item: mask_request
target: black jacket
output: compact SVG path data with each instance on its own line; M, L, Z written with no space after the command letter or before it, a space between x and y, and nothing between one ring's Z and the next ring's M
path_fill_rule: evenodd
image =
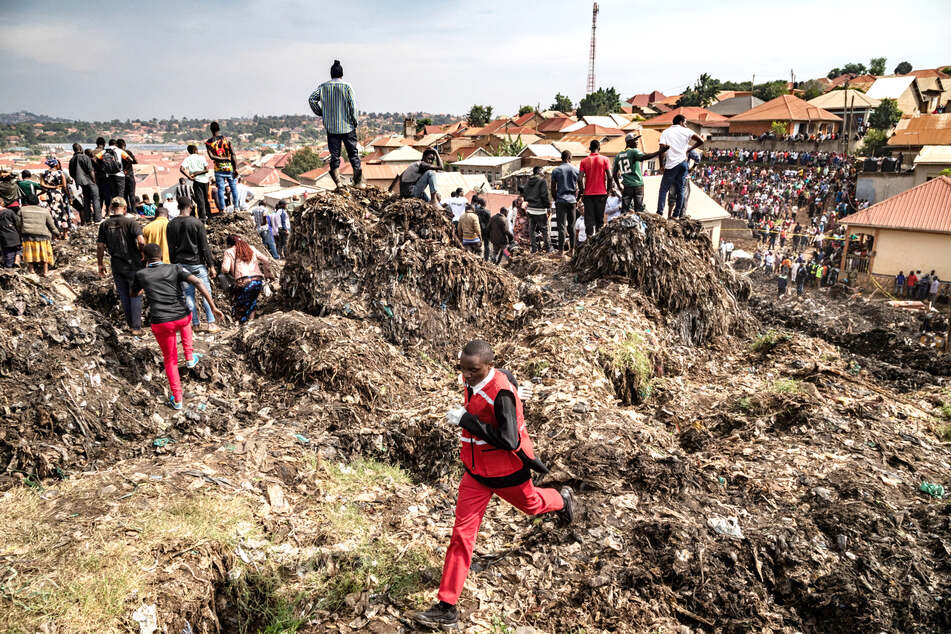
M82 187L91 185L95 183L95 171L92 160L82 152L76 152L69 161L68 167L69 173L78 186Z
M170 262L174 264L193 265L204 265L209 268L214 267L214 260L208 244L204 224L197 218L193 216L178 216L170 221L167 226L166 231Z
M15 247L21 244L21 240L19 232L17 228L18 220L16 211L8 208L0 208L0 246L7 248Z
M549 188L545 179L540 175L534 175L529 180L524 187L523 195L529 207L540 209L548 209L550 206L550 197Z

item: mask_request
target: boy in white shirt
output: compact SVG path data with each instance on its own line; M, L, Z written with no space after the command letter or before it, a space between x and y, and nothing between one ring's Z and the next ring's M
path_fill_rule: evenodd
M586 236L584 220L583 216L579 216L576 221L574 227L576 238L576 245L580 245L582 243L586 241Z

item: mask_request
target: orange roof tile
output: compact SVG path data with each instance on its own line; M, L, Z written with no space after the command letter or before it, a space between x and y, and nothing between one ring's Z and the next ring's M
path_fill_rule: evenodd
M812 105L795 96L786 94L775 98L748 111L733 116L729 121L832 121L841 122L842 118L823 109Z
M576 120L568 117L556 117L558 118L547 119L539 124L537 130L540 132L558 132L576 123Z
M841 222L849 227L869 227L951 234L951 177L940 176L846 217Z
M900 120L893 135L888 141L888 145L895 146L951 145L951 113L943 114L928 114Z
M701 107L689 107L678 107L662 114L647 120L641 124L645 126L672 125L674 117L679 114L683 114L688 122L707 127L728 127L729 123L729 118Z
M571 131L571 135L578 136L584 135L587 136L620 136L625 134L624 131L617 128L610 128L594 124L590 124L579 129Z

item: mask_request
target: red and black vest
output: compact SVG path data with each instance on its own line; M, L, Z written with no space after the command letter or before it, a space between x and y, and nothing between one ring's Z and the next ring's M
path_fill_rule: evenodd
M494 410L495 399L501 390L507 390L513 395L516 406L516 415L518 427L519 443L515 450L510 451L496 447L462 429L461 436L461 458L467 471L484 484L500 488L520 484L530 478L529 467L519 454L523 454L530 460L535 460L533 445L525 427L522 404L515 388L503 373L492 368L489 382L470 396L466 390L466 410L486 425L498 426ZM509 476L515 476L514 480Z

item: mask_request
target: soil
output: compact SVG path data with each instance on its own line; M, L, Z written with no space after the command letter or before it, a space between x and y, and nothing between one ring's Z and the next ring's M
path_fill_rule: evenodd
M149 510L201 495L246 507L258 536L176 537L151 553L135 597L128 597L114 629L135 629L131 614L141 605L155 605L161 632L277 631L271 606L284 605L296 624L283 631L413 631L407 612L432 603L452 519L459 469L457 434L443 418L460 399L455 353L477 335L494 343L498 364L535 388L525 407L527 425L549 473L538 484L575 487L580 510L573 525L523 517L502 502L490 503L461 603L465 631L620 632L943 632L951 628L951 505L918 490L922 482L951 485L951 446L935 434L950 363L947 355L915 346L916 318L857 297L810 291L808 299L773 301L774 285L723 268L698 227L645 216L641 221L612 223L568 261L524 254L504 270L460 250L445 216L417 202L398 202L372 188L317 195L294 213L289 257L262 317L243 327L197 336L196 346L207 355L195 370L183 370L185 409L178 413L163 406L167 385L155 341L128 335L108 283L96 277L91 229L58 248L58 266L46 280L19 272L0 273L0 481L9 500L21 500L26 484L38 489L30 512L63 562L91 547L89 534L119 521L113 540L135 541L120 527ZM0 612L19 610L38 571L40 545L15 532L1 559ZM402 469L411 481L376 475L343 493L326 473L348 474L366 460ZM351 534L326 522L343 507L365 520L375 559L369 564ZM415 552L422 562L405 592L373 565L388 551L397 563ZM335 601L307 579L372 568ZM240 217L209 229L216 257L229 231L262 248L249 220ZM28 613L32 629L92 631L49 614Z

